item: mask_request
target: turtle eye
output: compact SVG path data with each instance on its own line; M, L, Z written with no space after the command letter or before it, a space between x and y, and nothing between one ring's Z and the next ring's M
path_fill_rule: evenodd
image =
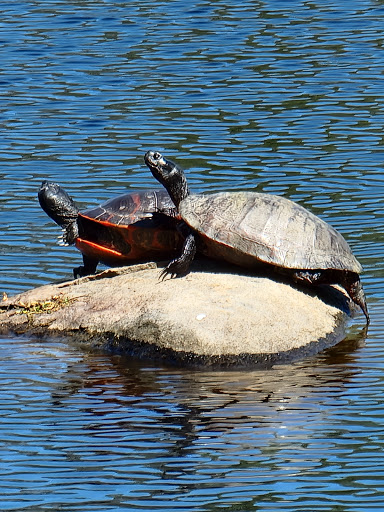
M160 159L162 155L158 152L154 152L153 154L153 158L156 160L159 160Z

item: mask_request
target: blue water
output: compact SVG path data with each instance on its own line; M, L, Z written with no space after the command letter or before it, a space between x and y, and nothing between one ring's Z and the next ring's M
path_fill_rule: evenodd
M218 372L168 368L101 354L88 353L65 342L10 337L0 340L0 510L33 512L62 510L103 512L116 510L285 511L367 512L384 509L383 450L383 268L384 240L382 232L384 89L383 2L378 0L336 1L176 1L116 1L71 2L38 0L31 2L3 3L0 7L0 180L0 291L10 295L46 283L71 278L72 268L81 263L78 251L56 245L59 230L37 205L37 190L43 178L59 182L82 207L92 206L129 189L157 187L142 160L147 149L159 150L185 167L192 190L208 192L244 189L280 194L299 202L341 231L364 267L363 280L372 322L367 336L360 334L364 320L359 317L349 339L331 350L307 360L267 371Z

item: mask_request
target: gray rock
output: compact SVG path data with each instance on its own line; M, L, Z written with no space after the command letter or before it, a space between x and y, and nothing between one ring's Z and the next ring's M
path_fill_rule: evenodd
M91 347L148 358L159 358L164 361L192 365L269 365L278 362L285 362L317 352L340 341L344 337L350 302L341 290L332 287L301 289L264 277L252 276L221 271L211 272L199 270L196 264L192 272L183 278L160 281L156 263L107 270L99 274L68 282L43 286L4 300L0 312L0 324L2 333L12 332L43 336L68 336Z

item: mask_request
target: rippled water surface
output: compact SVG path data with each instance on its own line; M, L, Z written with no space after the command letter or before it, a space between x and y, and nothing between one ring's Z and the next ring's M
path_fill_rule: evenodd
M305 361L267 371L219 372L170 369L110 356L86 353L65 343L9 338L0 340L0 510L34 511L193 510L366 512L384 509L383 416L384 307L383 266L384 242L382 231L384 91L383 0L257 1L85 1L37 0L30 2L3 2L0 7L0 181L0 289L9 295L49 282L69 278L81 259L76 249L55 244L59 231L38 206L36 192L43 178L59 182L82 207L94 205L126 190L157 186L142 160L147 149L158 149L185 168L193 191L248 189L283 195L301 203L341 231L364 267L363 281L373 322L367 336L359 335L360 316L351 338L333 349Z

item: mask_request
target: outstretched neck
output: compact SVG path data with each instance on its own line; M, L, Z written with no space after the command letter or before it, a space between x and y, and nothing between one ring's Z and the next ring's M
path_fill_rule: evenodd
M166 182L162 183L167 189L167 190L173 202L178 209L181 201L185 199L190 193L186 178L183 171L181 171L176 165L175 168L169 175Z

